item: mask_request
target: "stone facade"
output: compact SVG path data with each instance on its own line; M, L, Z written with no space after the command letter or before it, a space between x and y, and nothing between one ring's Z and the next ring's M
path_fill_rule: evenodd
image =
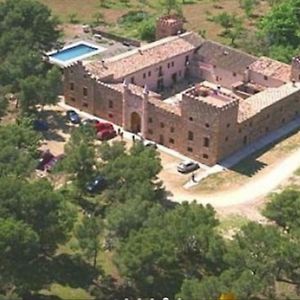
M166 146L205 164L212 165L257 139L297 117L300 111L300 82L300 66L299 59L294 59L291 66L265 58L258 58L210 41L206 41L191 33L186 33L170 38L166 38L106 61L105 65L92 63L78 62L64 69L64 93L66 102L75 107L105 119L132 132L140 132L145 138ZM165 99L159 94L161 90L189 81L197 83L170 98Z

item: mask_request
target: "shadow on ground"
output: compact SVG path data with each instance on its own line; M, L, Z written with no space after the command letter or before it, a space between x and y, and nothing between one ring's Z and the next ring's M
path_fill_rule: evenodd
M293 131L289 134L272 143L260 150L259 150L250 156L241 161L237 164L236 165L229 168L231 170L246 176L251 177L253 176L263 169L268 166L267 164L259 160L259 156L260 157L273 148L278 144L284 140L295 134L297 134L300 130L300 129L298 129Z

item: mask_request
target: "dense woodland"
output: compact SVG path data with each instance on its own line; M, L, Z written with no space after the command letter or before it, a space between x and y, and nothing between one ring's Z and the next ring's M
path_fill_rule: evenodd
M217 228L219 221L213 208L192 203L175 204L168 201L168 194L157 176L161 169L160 159L156 150L147 148L137 141L129 151L121 141L110 144L95 145L93 129L86 126L75 128L65 147L65 156L51 176L40 180L34 173L43 136L33 130L30 120L31 116L38 113L38 108L56 102L59 89L60 71L43 63L43 52L54 47L61 33L57 30L58 19L52 16L48 8L33 0L6 0L0 4L0 82L1 86L0 111L1 116L7 115L8 93L17 95L20 114L15 122L8 124L0 123L0 299L58 299L42 292L52 284L57 283L67 287L82 288L97 299L150 298L160 299L164 297L194 300L205 299L217 300L221 293L234 293L238 299L289 299L289 292L291 288L297 293L300 287L300 190L290 189L272 196L263 213L269 220L268 226L252 222L241 228L231 239L221 235ZM290 56L299 46L299 0L288 0L273 4L273 8L261 21L258 42L266 42L268 54L273 51ZM98 173L107 178L107 187L101 194L91 197L85 189L86 183ZM105 255L111 257L111 262L117 270L117 276L105 273L103 262L98 257ZM56 178L64 178L64 185L56 185Z

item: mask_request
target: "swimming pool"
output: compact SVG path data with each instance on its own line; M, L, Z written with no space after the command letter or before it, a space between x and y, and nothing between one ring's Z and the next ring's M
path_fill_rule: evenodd
M104 47L98 46L92 44L87 42L81 41L67 46L60 50L57 50L47 53L50 62L56 64L63 67L66 66L71 63L88 57L99 53L106 50Z

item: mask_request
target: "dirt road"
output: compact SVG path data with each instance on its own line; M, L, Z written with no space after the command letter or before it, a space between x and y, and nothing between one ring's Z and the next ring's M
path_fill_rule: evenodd
M208 194L207 195L198 193L180 188L172 191L173 193L172 200L178 202L187 201L189 202L195 200L199 203L212 205L219 211L230 213L236 212L244 215L257 214L257 206L262 205L264 197L275 190L281 184L289 178L300 166L300 148L270 168L269 172L255 176L246 184L239 188L230 190L225 192L219 192ZM253 207L255 211L254 213Z

